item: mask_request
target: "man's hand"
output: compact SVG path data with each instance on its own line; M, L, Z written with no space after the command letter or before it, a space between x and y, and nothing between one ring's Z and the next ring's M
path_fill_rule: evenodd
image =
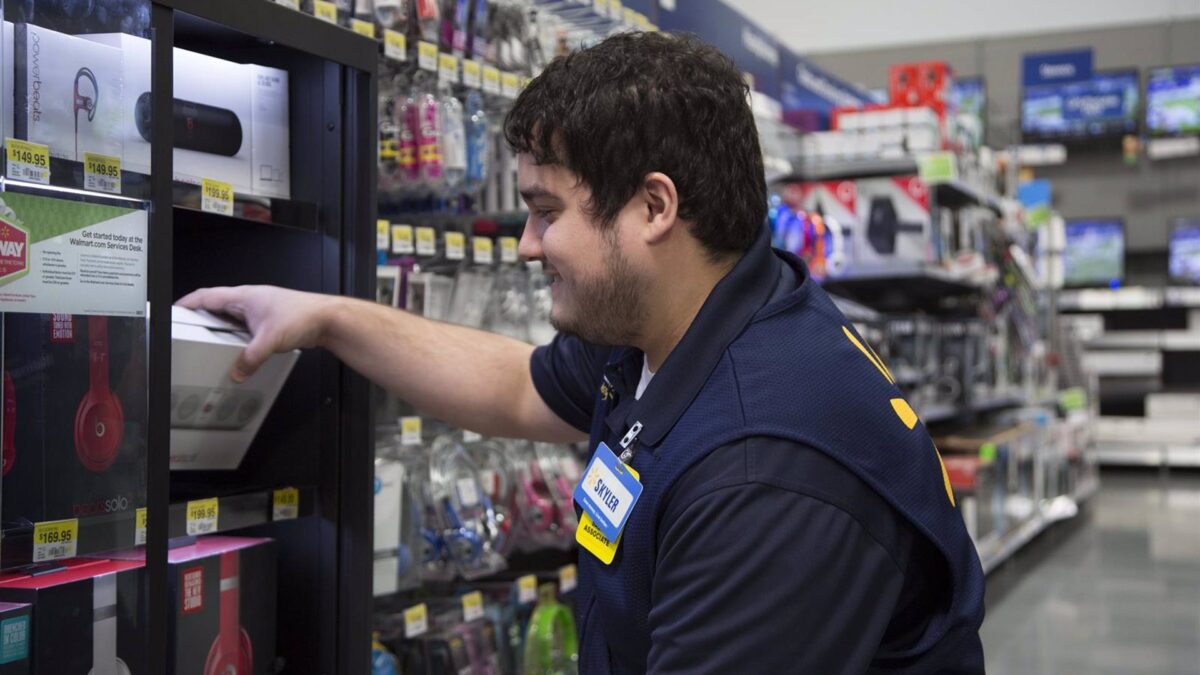
M271 355L296 349L320 346L329 321L329 313L338 300L336 297L290 290L269 286L242 286L200 289L180 299L178 304L189 309L202 309L229 316L246 325L253 337L237 361L230 377L237 382L242 382L255 373Z

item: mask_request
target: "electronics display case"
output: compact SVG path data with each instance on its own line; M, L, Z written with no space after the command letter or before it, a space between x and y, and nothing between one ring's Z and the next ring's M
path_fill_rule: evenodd
M4 438L3 525L0 595L33 605L25 619L31 660L47 653L46 610L37 611L44 579L66 574L97 603L108 601L109 558L138 571L120 582L118 631L94 629L95 649L82 650L97 672L111 672L118 657L130 673L202 672L207 664L175 665L177 592L168 581L169 566L215 534L268 538L275 552L269 565L279 592L259 600L280 618L269 639L255 637L254 671L363 672L369 660L371 462L368 384L325 353L301 354L236 470L170 471L172 420L172 303L195 288L256 282L367 298L374 292L374 261L369 229L375 213L375 41L272 2L219 0L33 0L3 3L5 24L0 32L5 157L0 214L0 285L4 378L0 435ZM218 650L222 654L239 652L235 630ZM68 672L49 665L31 661L31 672ZM224 587L225 565L206 582Z

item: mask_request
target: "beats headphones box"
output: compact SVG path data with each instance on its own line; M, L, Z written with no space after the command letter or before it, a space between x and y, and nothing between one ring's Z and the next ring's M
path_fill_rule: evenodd
M194 544L172 549L168 552L168 581L172 607L169 628L170 675L267 675L275 672L277 586L276 551L274 541L267 538L210 536L197 538ZM139 549L115 554L121 558L143 559L144 551Z
M282 70L258 65L248 64L243 67L249 72L250 94L252 109L252 190L254 195L285 198L290 198L290 129L289 122L288 73Z
M922 264L934 260L935 251L929 189L916 175L873 179L861 179L857 181L857 220L853 240L854 260L856 265L883 265L899 263Z
M61 570L36 575L10 574L0 578L0 602L25 603L31 607L31 615L22 617L27 623L26 636L29 671L11 671L73 675L88 675L92 673L114 673L118 675L151 675L145 667L144 638L147 618L141 615L144 604L143 563L135 561L74 559L63 565ZM8 616L0 615L0 673L8 673L4 659L17 632L8 621Z
M0 494L5 522L34 522L126 512L145 506L147 461L146 322L144 318L92 315L5 313L3 320L3 430L3 489Z
M14 132L16 137L48 146L51 156L81 162L85 151L120 157L124 153L121 132L123 90L122 57L120 50L23 22L14 26Z
M0 603L0 675L26 675L31 673L30 644L32 637L32 606L24 603Z
M251 338L244 328L208 314L174 306L172 310L172 367L170 464L172 470L237 469L299 356L299 350L271 356L256 373L244 382L235 384L230 378L234 365Z

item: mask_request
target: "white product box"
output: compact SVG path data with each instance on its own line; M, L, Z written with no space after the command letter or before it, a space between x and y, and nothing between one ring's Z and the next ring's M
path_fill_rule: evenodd
M255 195L285 198L290 198L290 149L288 73L282 70L258 65L248 64L251 91L252 119L252 190Z
M906 126L931 126L935 128L939 126L939 122L937 114L933 109L926 107L911 107L901 109L903 117L902 123Z
M861 129L864 125L863 113L859 111L849 111L838 114L838 131L855 131Z
M14 134L13 122L14 118L14 25L10 22L4 21L2 26L3 58L0 76L0 86L3 90L0 105L0 114L3 118L3 138L11 138Z
M878 111L879 119L879 126L887 128L898 128L904 126L906 115L904 108L897 107L893 107Z
M272 356L256 373L243 383L236 384L228 377L250 337L243 329L204 312L195 312L175 305L172 309L172 380L170 466L172 470L234 469L238 467L299 356L299 351Z
M139 133L137 121L137 102L143 93L151 91L151 44L149 40L121 33L79 35L79 37L118 49L122 55L123 99L120 105L121 114L120 131L123 146L122 165L123 170L146 174L150 174L150 142Z
M935 127L923 126L911 126L906 128L905 132L906 144L908 149L911 153L930 151L937 151L940 147L940 135Z
M933 260L932 220L928 187L916 176L857 180L856 228L852 237L853 261L856 265L888 264L897 262L924 263Z
M1147 377L1160 375L1162 371L1162 352L1155 350L1131 350L1097 351L1085 351L1082 357L1082 365L1085 370L1099 376L1143 376Z
M1180 393L1153 393L1146 396L1146 417L1152 419L1172 419L1187 420L1196 423L1200 418L1200 394ZM1198 426L1197 436L1200 437L1200 423Z
M14 27L14 136L49 146L51 157L82 161L85 151L121 157L122 153L121 122L123 118L122 54L117 49L46 29L32 24L22 24Z
M179 125L176 121L176 147L174 153L174 180L198 185L205 177L230 183L236 192L253 193L252 170L252 112L250 78L251 71L243 65L177 48L174 53L174 77L176 108L183 106L187 111L197 104L221 111L221 114L236 122L223 131L221 141L231 148L236 145L236 153L231 155L181 147Z

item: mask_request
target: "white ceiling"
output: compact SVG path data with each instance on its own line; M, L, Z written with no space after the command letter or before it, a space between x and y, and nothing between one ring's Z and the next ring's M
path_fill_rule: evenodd
M1125 24L1157 22L1183 18L1200 18L1200 0L837 0L822 3L779 0L723 0L763 27L796 53L807 54L964 40L973 38L1116 26Z

